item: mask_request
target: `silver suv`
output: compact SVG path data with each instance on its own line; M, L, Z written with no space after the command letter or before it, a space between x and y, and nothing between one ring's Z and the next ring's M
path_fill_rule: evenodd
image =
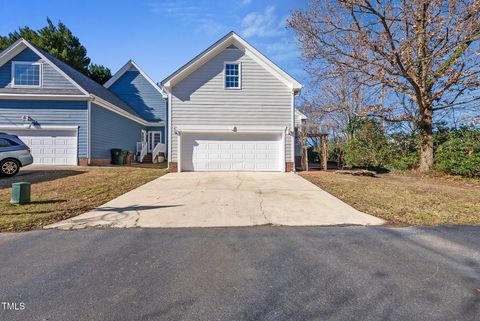
M12 176L18 173L20 167L29 165L33 163L33 158L29 147L15 135L10 135L6 133L0 133L0 176Z

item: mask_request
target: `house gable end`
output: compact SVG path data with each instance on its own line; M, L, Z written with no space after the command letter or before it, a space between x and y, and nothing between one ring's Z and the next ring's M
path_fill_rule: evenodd
M174 85L172 92L176 97L182 100L187 100L194 99L194 96L206 92L213 96L217 95L224 99L231 97L237 99L240 103L250 97L244 97L247 95L263 95L267 93L280 92L290 96L291 88L272 74L264 66L260 64L245 51L240 49L225 48L212 58L200 66L194 71ZM241 87L237 90L230 90L225 88L225 63L235 63L241 66L240 74L241 82Z
M238 49L245 52L249 56L287 86L294 92L298 93L302 87L302 85L275 64L234 32L231 32L225 36L191 60L161 82L167 91L170 91L174 86L217 55L226 49Z
M0 66L0 94L39 94L62 95L81 95L83 94L74 83L68 79L54 68L48 60L40 56L31 49L24 46L23 49L18 48L17 52ZM12 83L12 74L13 70L12 65L16 62L24 62L41 63L41 81L42 85L39 87L15 87Z
M134 68L129 68L113 83L109 86L109 90L113 92L135 110L136 113L146 120L151 121L160 121L166 119L166 102L164 97L142 74L142 73Z

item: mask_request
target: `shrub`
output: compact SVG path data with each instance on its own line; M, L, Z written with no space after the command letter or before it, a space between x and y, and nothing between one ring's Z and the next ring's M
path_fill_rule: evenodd
M471 177L480 177L480 129L463 128L465 129L457 131L442 132L442 138L445 137L437 148L435 155L435 168L446 173Z
M354 137L345 144L344 157L346 165L353 167L353 166L362 167L382 167L387 163L391 156L392 150L391 145L388 140L388 137L384 134L383 129L379 123L373 120L365 119L358 128L354 135Z
M404 171L411 170L417 167L419 163L418 142L418 137L415 135L411 135L399 133L390 136L391 141L390 141L393 151L390 158L387 162L386 167L392 170L399 171Z

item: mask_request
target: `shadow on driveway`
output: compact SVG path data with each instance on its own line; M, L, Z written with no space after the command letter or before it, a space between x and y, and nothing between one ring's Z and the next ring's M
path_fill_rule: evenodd
M122 213L132 211L139 211L157 209L176 207L182 206L184 205L161 205L163 206L157 205L150 205L152 206L146 205L131 205L133 206L119 207L114 207L104 206L97 208L92 211L97 212L107 212Z

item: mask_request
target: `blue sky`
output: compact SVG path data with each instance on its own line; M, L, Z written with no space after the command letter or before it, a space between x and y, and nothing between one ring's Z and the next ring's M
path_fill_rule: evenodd
M130 58L134 60L156 81L160 81L228 32L234 30L259 50L297 79L303 80L304 76L293 33L285 29L285 21L291 11L304 4L304 0L242 0L232 1L184 0L94 1L89 0L77 1L73 0L65 1L50 0L38 1L26 0L22 1L22 11L16 2L8 0L0 0L0 7L4 13L0 22L0 34L5 35L21 26L28 26L36 30L45 25L47 16L55 22L61 20L67 25L86 47L92 62L105 65L115 72Z

